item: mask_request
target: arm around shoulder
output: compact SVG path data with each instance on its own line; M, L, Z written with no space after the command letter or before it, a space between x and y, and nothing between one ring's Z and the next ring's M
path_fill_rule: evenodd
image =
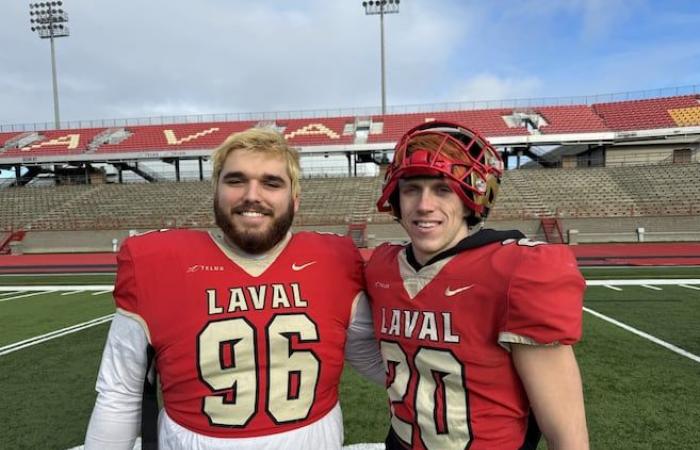
M564 449L569 450L587 450L589 446L581 378L578 366L571 345L550 345L546 346L536 345L514 344L511 347L514 364L525 389L536 419L550 450Z
M367 297L365 293L360 293L355 300L352 313L349 327L347 331L347 337L345 349L345 357L352 367L362 375L377 384L383 385L385 381L385 371L378 343L374 334L371 310L369 306Z

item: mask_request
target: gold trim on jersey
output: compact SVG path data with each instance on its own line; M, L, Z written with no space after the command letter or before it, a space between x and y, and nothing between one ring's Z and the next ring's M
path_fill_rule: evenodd
M274 247L270 251L265 254L260 256L247 254L241 250L227 243L221 232L211 232L210 230L209 235L212 240L229 259L251 276L258 277L270 267L276 260L279 255L286 247L292 237L292 233L288 232L286 236Z
M499 332L498 343L505 349L510 352L511 348L510 344L519 344L539 346L554 346L559 345L559 342L557 341L547 344L542 344L528 337L509 332Z
M398 254L399 271L406 291L412 300L419 294L421 290L433 280L441 270L454 256L448 257L427 266L422 267L417 273L408 261L406 252L407 247L401 250Z
M138 322L140 324L144 331L148 341L148 343L152 345L152 342L148 326L145 320L139 315L135 313L125 310L121 308L116 308L117 312Z

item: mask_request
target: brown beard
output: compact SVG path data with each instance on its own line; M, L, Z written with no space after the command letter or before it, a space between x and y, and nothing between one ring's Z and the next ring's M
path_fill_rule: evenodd
M232 215L243 210L251 210L266 213L271 213L271 211L264 209L259 205L252 202L248 202L233 208L227 213L218 205L218 195L214 195L214 209L216 225L220 228L228 239L239 248L247 253L254 254L259 254L267 252L281 241L286 235L292 224L294 217L294 203L291 199L288 208L282 215L274 219L268 230L263 232L251 231L237 228L231 219Z

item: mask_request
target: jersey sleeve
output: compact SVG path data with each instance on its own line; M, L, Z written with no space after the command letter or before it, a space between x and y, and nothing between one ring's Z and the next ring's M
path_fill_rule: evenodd
M117 256L117 273L114 291L114 299L117 308L131 315L138 315L138 301L135 267L134 261L131 252L131 247L132 239L127 239L123 244Z
M573 344L580 339L582 331L582 308L585 283L572 252L566 246L542 244L531 247L522 247L520 262L516 266L508 288L506 313L504 324L499 334L499 343L508 349L511 343L538 345Z
M139 289L137 279L136 262L132 252L133 238L129 238L123 244L117 256L117 273L114 290L113 294L117 311L135 320L141 325L145 332L149 342L151 341L150 331L146 320L142 317L139 302Z
M338 284L334 286L346 300L338 305L346 310L346 319L345 323L346 329L350 324L350 320L357 296L365 291L364 261L359 251L350 238L346 237L330 236L324 243L330 253L326 260L328 261L328 265L326 269L336 273L341 276L337 278ZM334 277L336 276L329 273L329 277Z
M364 261L358 249L349 238L345 238L346 244L348 248L349 255L348 260L352 262L352 278L356 286L358 291L364 291L365 287Z

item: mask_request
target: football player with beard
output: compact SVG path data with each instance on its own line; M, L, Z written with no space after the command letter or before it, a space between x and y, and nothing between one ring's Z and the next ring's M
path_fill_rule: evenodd
M385 244L375 249L366 268L367 289L386 371L391 417L386 449L493 450L536 449L541 430L550 449L576 450L589 448L580 374L571 345L581 337L584 282L571 251L565 246L530 241L519 231L498 231L480 228L496 196L504 166L497 152L481 135L467 128L447 122L428 122L411 129L397 144L378 205L380 211L391 211L411 239L408 245Z
M381 383L384 373L365 295L362 258L349 238L311 232L290 233L290 227L300 202L299 156L277 132L253 128L230 136L213 154L214 213L220 233L186 230L156 231L127 239L120 248L114 296L117 310L109 332L96 385L98 395L86 436L85 449L131 449L139 431L140 419L156 415L153 366L159 375L163 404L158 421L157 439L150 426L144 426L142 448L179 449L341 449L344 431L338 397L338 387L345 357L359 372Z

